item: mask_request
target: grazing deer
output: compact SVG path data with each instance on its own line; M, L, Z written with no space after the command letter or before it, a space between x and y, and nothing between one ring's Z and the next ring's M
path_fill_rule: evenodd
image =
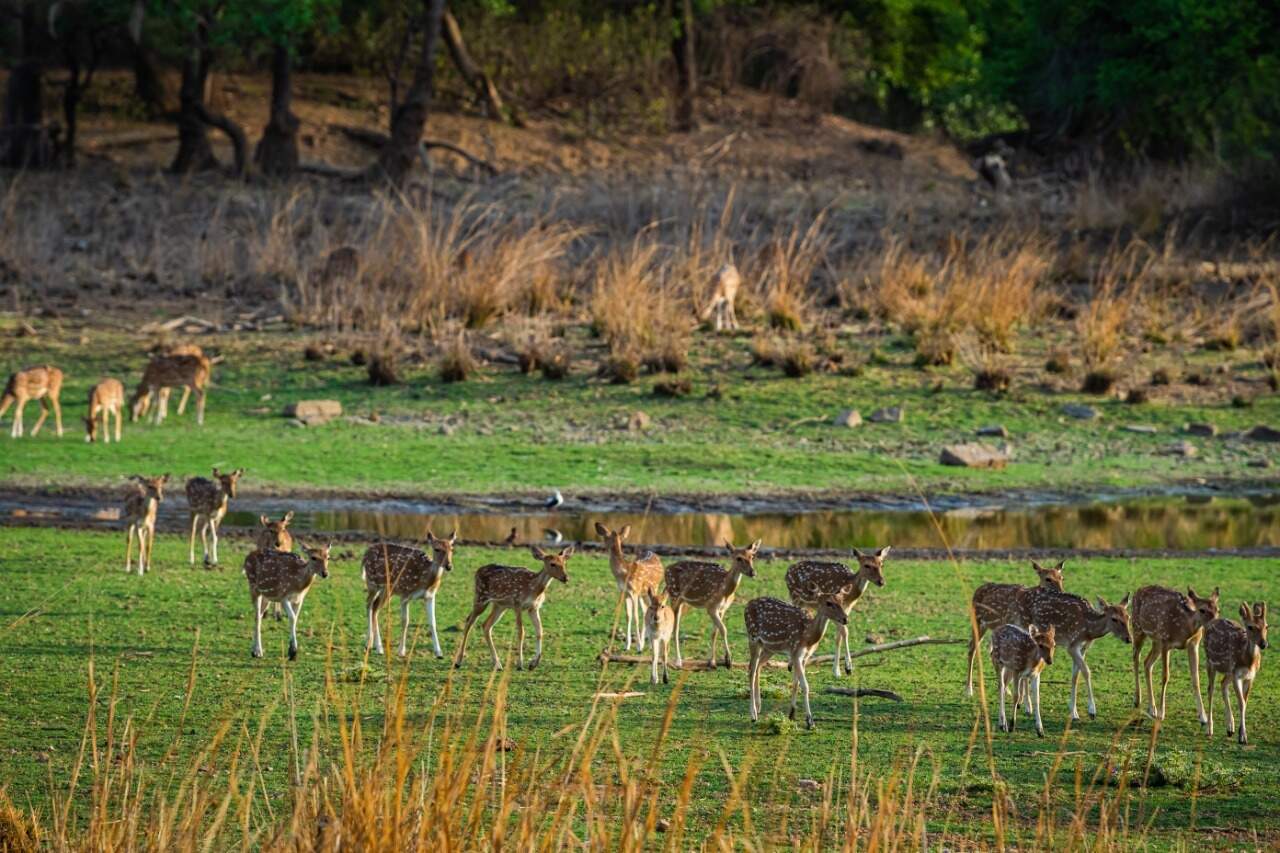
M1000 729L1012 733L1016 724L1018 705L1025 701L1028 706L1028 713L1033 713L1038 737L1044 737L1039 694L1040 674L1044 667L1052 664L1055 642L1055 628L1051 625L1045 628L1032 624L1028 630L1009 623L996 629L992 637L992 663L999 675L1000 711ZM1014 692L1014 707L1011 721L1006 718L1006 693L1011 686Z
M670 605L651 588L646 591L648 606L645 612L645 631L648 635L652 645L652 658L651 683L657 684L659 661L661 656L662 674L662 683L668 683L668 660L671 640L675 623L675 614Z
M968 653L967 695L972 696L974 692L973 673L980 642L985 633L1005 624L1023 625L1029 624L1025 616L1029 610L1033 599L1042 593L1063 592L1063 569L1065 561L1059 562L1055 567L1047 568L1032 560L1032 566L1039 578L1039 584L1035 587L1025 587L1019 584L1003 583L986 583L976 589L972 598L971 608L972 630Z
M1204 641L1209 681L1208 686L1208 712L1207 735L1213 737L1213 694L1215 674L1222 674L1221 689L1227 724L1227 736L1233 735L1234 724L1227 684L1233 685L1239 706L1240 723L1238 733L1238 743L1247 745L1246 709L1253 682L1261 663L1261 652L1268 647L1265 603L1255 603L1251 610L1247 603L1242 603L1240 609L1242 625L1223 619L1216 619L1206 627Z
M735 308L736 296L742 280L736 266L731 262L727 262L712 277L713 292L711 301L698 318L704 323L714 316L713 327L716 332L739 329Z
M265 515L260 515L260 527L255 540L257 550L267 551L274 550L289 552L293 551L293 539L291 533L287 529L294 516L293 511L289 511L278 521L273 521Z
M493 627L506 610L514 610L516 614L518 643L518 668L525 668L523 652L524 632L522 614L527 613L534 626L536 637L536 654L527 667L531 670L537 666L542 656L543 628L539 611L544 602L548 586L553 579L568 583L565 565L576 549L572 545L557 553L546 552L536 545L531 547L532 555L543 563L543 569L536 573L521 567L513 567L491 564L482 567L476 572L473 606L465 624L454 666L460 667L464 656L469 633L475 621L491 603L494 607L482 626L492 654L495 669L503 668L492 635Z
M1035 595L1027 614L1027 624L1054 627L1056 645L1066 648L1072 659L1070 699L1070 715L1072 720L1080 720L1077 708L1077 689L1080 672L1084 672L1088 696L1088 716L1092 719L1096 718L1097 711L1091 679L1091 671L1084 658L1092 642L1109 633L1128 645L1131 641L1130 619L1127 609L1129 598L1128 594L1117 604L1108 604L1101 596L1097 600L1098 609L1094 610L1084 598L1076 595L1058 592Z
M60 438L63 433L59 398L64 375L60 369L47 364L19 370L11 375L0 399L0 419L16 401L10 437L17 438L23 435L23 414L26 403L31 400L40 400L41 413L31 431L31 436L35 437L48 416L51 406L55 416L56 433Z
M204 357L205 353L199 345L193 344L175 344L166 348L162 354L168 356L191 356ZM183 386L183 392L177 408L177 415L183 415L191 393L191 386ZM209 358L211 364L221 360L221 355L217 359Z
M883 564L891 546L886 546L868 554L855 548L854 552L859 564L858 572L851 572L845 564L836 562L804 561L792 565L786 572L785 580L792 603L811 611L829 599L839 603L847 616L869 585L884 587ZM852 674L852 659L849 647L847 619L837 625L834 671L837 678L841 675L841 646L845 652L846 673Z
M236 497L237 483L244 473L243 467L223 475L215 466L212 470L212 479L197 477L187 481L185 488L191 516L190 545L190 563L194 565L194 541L198 524L202 542L205 564L217 566L218 560L217 550L218 540L218 527L227 511L229 500ZM210 549L210 537L213 541Z
M402 657L407 655L410 603L422 598L430 627L435 658L443 658L437 633L435 610L435 600L445 572L453 570L453 549L457 539L456 531L448 538L438 538L428 529L427 541L432 551L431 558L417 548L384 543L367 548L362 561L362 576L365 581L368 628L366 648L372 647L379 655L384 652L377 612L392 594L399 596L401 605L402 637L398 653Z
M1205 626L1219 617L1219 592L1217 587L1209 598L1200 597L1189 587L1186 597L1175 590L1157 586L1148 586L1135 591L1131 604L1131 626L1133 637L1133 667L1135 682L1134 707L1141 707L1141 685L1139 673L1139 654L1148 636L1154 643L1143 664L1148 694L1147 714L1154 719L1164 719L1171 654L1174 649L1187 649L1190 677L1200 723L1207 726L1207 718L1200 690L1198 666L1198 653ZM1157 655L1162 660L1162 686L1158 711L1155 703L1152 673Z
M209 380L212 362L203 355L176 355L172 356L157 356L148 363L143 376L130 401L131 420L136 421L148 411L152 393L158 396L153 422L158 425L167 417L167 405L171 387L182 387L194 393L196 398L197 424L203 424L206 393L205 389Z
M597 521L595 528L608 547L610 568L620 592L623 596L627 622L626 631L626 649L630 650L632 646L632 627L634 623L638 649L643 652L645 640L645 592L662 581L664 572L660 559L651 552L647 552L637 559L629 561L624 554L622 542L630 535L630 524L614 531Z
M111 443L110 417L113 413L115 417L115 439L117 443L121 441L122 413L124 405L124 387L120 381L113 378L109 378L101 381L90 389L88 403L88 414L84 419L86 430L85 442L91 443L97 440L97 419L101 414L103 437L104 443Z
M126 572L131 571L131 559L135 531L138 539L138 575L142 575L151 568L156 518L159 503L163 498L163 489L169 478L167 473L159 477L147 478L136 475L130 478L134 484L125 499L124 516L127 523Z
M795 717L797 689L802 687L807 729L815 728L810 705L810 690L805 669L807 658L821 642L829 621L842 626L847 625L847 614L843 603L830 598L818 605L812 618L801 608L771 597L761 597L750 600L743 611L749 646L749 661L748 672L751 718L754 723L758 720L761 702L759 680L760 669L766 660L776 653L788 654L792 676L790 719Z
M245 558L244 573L248 581L251 601L254 611L254 635L251 653L253 657L262 657L261 628L262 618L268 602L280 602L289 616L290 626L289 660L296 659L298 649L296 631L303 602L316 577L327 578L331 544L314 548L301 543L307 557L279 551L252 550Z
M730 541L724 544L732 559L731 568L727 570L717 563L698 561L681 561L668 566L665 571L665 587L675 615L674 634L677 667L682 667L683 663L680 641L680 627L682 611L685 606L705 609L713 624L709 662L709 667L714 668L717 639L723 635L725 643L725 667L731 667L731 650L723 617L731 606L743 576L755 577L754 562L762 541L757 539L749 547L738 549Z

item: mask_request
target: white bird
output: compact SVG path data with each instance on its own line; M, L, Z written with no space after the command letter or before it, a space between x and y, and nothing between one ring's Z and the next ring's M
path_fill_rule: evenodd
M553 528L544 529L544 537L553 544L558 545L563 541L563 534L558 530Z
M554 491L552 496L548 498L544 504L545 508L553 510L559 507L564 503L564 499L560 491L558 489Z

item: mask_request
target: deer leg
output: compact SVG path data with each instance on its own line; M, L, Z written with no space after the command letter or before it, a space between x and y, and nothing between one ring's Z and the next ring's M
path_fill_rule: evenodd
M196 390L196 402L197 424L202 426L204 422L204 417L206 398L206 391L202 388Z
M1207 721L1200 688L1199 673L1199 642L1189 643L1187 650L1191 684L1197 707L1197 718L1201 725L1205 725Z
M14 412L13 422L11 425L11 438L17 438L22 437L23 431L22 423L23 411L26 401L19 399Z
M845 633L846 626L841 626L837 625L835 633L835 651L833 657L833 673L836 678L841 677L841 651L842 643L847 641L847 633Z
M257 658L263 657L263 653L261 639L261 629L263 606L263 597L256 593L251 593L251 601L254 611L254 630L253 641L251 647L251 656Z
M643 598L637 594L634 598L634 609L636 620L637 650L642 653L644 650L646 642L646 616L647 608Z
M56 433L58 437L62 437L63 433L63 428L61 415L60 402L58 397L54 395L50 395L49 400L54 412Z
M673 602L674 621L673 632L673 638L675 646L675 664L677 668L682 668L683 662L680 641L680 636L681 616L683 608L683 603L677 600Z
M212 565L217 566L219 562L218 555L218 519L215 517L210 517L208 524L212 545Z
M789 719L794 720L796 707L797 694L800 683L800 676L799 656L794 656L791 658L792 670L792 679L789 714Z
M121 441L122 429L122 415L121 406L118 405L114 410L115 424L115 439L118 444Z
M543 638L544 632L539 610L535 609L530 612L530 618L534 625L536 641L536 649L534 657L529 666L529 669L533 669L540 663L543 652Z
M1171 649L1166 648L1162 650L1161 660L1162 662L1162 677L1159 707L1159 719L1164 720L1167 707L1167 687L1170 677L1170 669Z
M377 615L381 602L381 590L373 590L368 592L366 598L367 620L366 650L373 649L378 654L384 653L378 629Z
M971 634L968 656L967 695L971 697L974 695L974 684L973 677L975 665L975 661L979 652L981 639L984 633L980 625L977 624L975 619L975 626Z
M629 592L624 591L623 595L626 620L625 649L629 651L632 645L632 629L634 602Z
M1080 662L1085 678L1086 686L1088 693L1088 706L1087 711L1091 720L1096 719L1097 713L1097 708L1093 689L1092 685L1091 670L1085 658L1085 650L1081 650Z
M1240 721L1238 733L1238 743L1245 746L1248 742L1246 719L1247 703L1246 691L1243 678L1238 674L1234 676L1234 687L1239 706L1239 711Z
M1216 674L1211 667L1208 671L1207 704L1206 711L1208 718L1206 729L1207 736L1212 740L1213 734L1213 702L1214 682Z
M1068 650L1072 659L1072 668L1070 684L1070 693L1069 710L1070 718L1074 721L1079 721L1079 716L1077 706L1078 685L1081 668L1083 662L1079 654L1079 650L1073 647Z
M126 573L131 572L131 560L135 528L135 524L129 523L127 530L126 561L126 565L125 569Z
M298 618L298 611L295 604L287 598L283 601L284 608L289 618L290 639L288 652L288 656L291 661L296 659L298 650L296 634L296 630Z
M668 638L660 642L662 648L662 683L665 684L669 683L669 676L668 669L670 646L670 642ZM656 644L659 642L656 638L652 641Z
M2 399L0 399L0 419L2 419L4 415L15 401L16 398L12 396L6 396Z
M473 607L465 622L463 633L458 645L458 651L454 663L455 668L460 667L465 655L465 650L469 634L476 620L486 607L489 602L476 602Z
M521 670L525 669L525 664L523 652L523 646L525 634L524 629L522 612L519 608L515 608L518 658L517 661L517 669Z
M723 637L725 646L725 651L724 664L726 668L731 668L731 653L727 629L719 612L713 610L710 613L713 624L713 633L710 666L715 668L715 650L717 633Z
M200 535L202 546L203 563L207 566L209 563L209 548L208 537L210 521L209 516L203 516L200 528Z
M424 604L430 625L431 635L435 657L439 660L443 655L438 638L435 607L435 594L433 593L425 598Z
M1154 719L1158 719L1155 703L1155 695L1152 672L1156 657L1160 654L1159 641L1153 641L1153 645L1143 662L1148 701L1147 706L1147 714Z
M49 409L47 399L43 397L39 399L40 413L32 429L31 434L33 438L37 436L43 424L47 418L49 413Z
M138 526L138 572L139 576L143 575L150 565L149 531L147 525L143 524Z
M1038 737L1044 737L1044 729L1041 717L1040 692L1040 673L1036 672L1031 676L1029 688L1029 692L1033 700L1035 725Z
M198 513L192 513L189 546L189 561L192 566L195 562L194 555L194 543L197 531L198 522L200 517Z
M1006 710L1007 670L1004 666L999 669L999 686L1000 708L1000 715L999 719L1001 732L1006 732L1011 731L1007 723ZM1016 703L1015 705L1015 714L1016 712Z
M398 653L403 659L407 654L407 640L409 629L410 600L408 596L401 595L401 606L402 637Z
M183 386L183 391L182 396L178 404L177 411L177 415L183 415L191 393L191 389L189 385L187 386Z
M798 677L803 691L805 710L806 724L806 728L811 731L814 727L814 719L811 711L810 700L810 687L808 683L804 657L800 656L797 660L796 668Z
M1223 673L1221 681L1221 690L1223 701L1227 736L1230 737L1235 734L1235 722L1229 694L1229 673Z
M502 665L492 635L492 629L504 611L502 607L495 602L490 614L486 619L482 626L483 631L490 649L495 669L502 670Z
M651 645L652 649L651 684L658 684L659 649L659 643L656 639Z

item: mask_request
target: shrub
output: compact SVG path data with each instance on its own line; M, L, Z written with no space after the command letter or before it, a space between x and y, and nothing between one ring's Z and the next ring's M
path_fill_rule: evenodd
M443 348L439 361L439 372L442 382L449 383L465 381L476 369L477 365L470 347L466 342L465 335L461 333Z
M563 347L557 347L544 355L539 362L539 368L544 379L554 381L562 380L569 375L571 367L571 359L567 350Z
M606 379L612 384L630 384L638 378L640 366L636 359L630 353L609 353L601 364L597 375L601 378Z
M780 365L784 374L791 378L801 378L812 373L816 365L816 355L812 346L806 342L793 340L785 344L780 355Z

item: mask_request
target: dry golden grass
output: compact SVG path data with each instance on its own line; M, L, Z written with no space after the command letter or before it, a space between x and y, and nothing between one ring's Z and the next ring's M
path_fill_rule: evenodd
M467 340L464 332L460 332L457 336L453 338L443 347L438 362L438 369L441 380L447 383L465 381L477 370L478 366Z
M1081 358L1086 371L1096 374L1110 374L1130 335L1130 325L1142 303L1145 281L1154 259L1145 245L1134 243L1123 249L1113 248L1099 265L1094 278L1089 299L1081 308L1077 321L1077 328Z
M626 248L611 254L597 266L592 288L589 306L593 329L606 341L612 353L637 355L648 365L666 369L665 365L672 364L681 369L687 365L687 350L694 323L693 312L689 301L680 295L667 277L662 259L662 248L657 242L642 235Z

